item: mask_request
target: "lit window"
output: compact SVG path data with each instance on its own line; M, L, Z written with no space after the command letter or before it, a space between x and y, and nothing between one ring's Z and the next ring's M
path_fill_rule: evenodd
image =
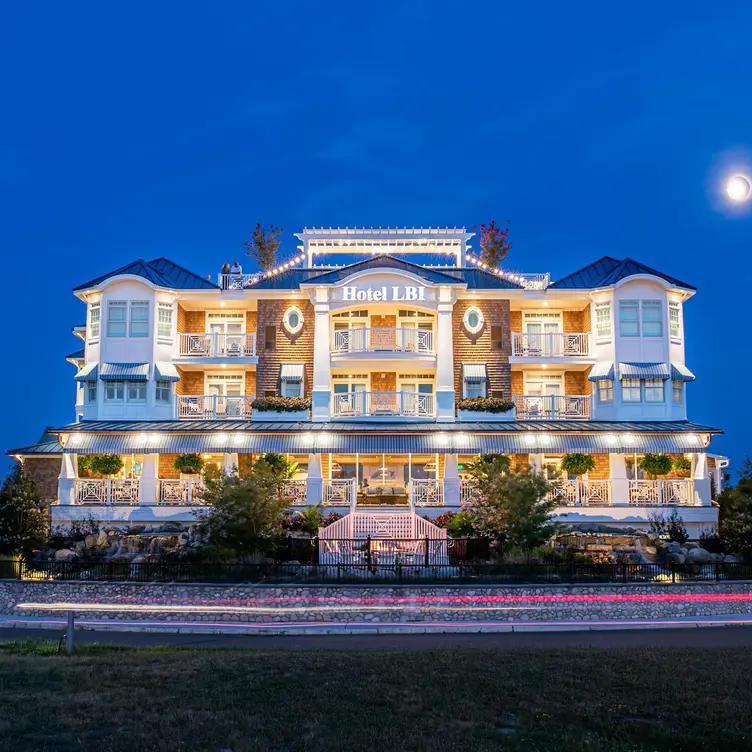
M478 381L471 381L465 380L464 385L464 397L469 399L470 398L486 397L486 389L487 387L485 379Z
M682 381L674 380L672 383L672 387L673 401L676 403L682 403L683 399L684 384Z
M634 337L639 336L640 332L639 321L639 307L637 301L621 301L619 304L619 332L622 337Z
M97 399L97 381L90 381L86 383L86 387L87 403L95 403Z
M101 308L99 303L91 304L89 311L89 339L92 340L98 339L100 335L100 330Z
M142 403L146 403L146 395L147 387L146 382L128 382L128 402Z
M664 382L660 379L647 379L644 381L645 395L645 402L664 402Z
M164 304L160 304L158 310L158 337L163 338L171 338L173 329L173 307Z
M281 396L286 397L302 397L302 381L296 381L284 380L281 384Z
M463 323L467 331L474 334L480 332L484 324L484 318L480 309L475 306L470 306L464 314Z
M622 391L622 398L623 402L641 402L641 385L639 379L622 379L621 383Z
M292 306L286 310L283 316L283 324L285 328L289 333L294 334L298 333L302 329L304 322L304 318L300 309L295 306Z
M125 388L125 383L121 381L107 381L105 383L104 398L106 402L121 402L124 400Z
M598 393L600 402L609 402L613 401L613 382L610 380L600 380L598 383Z
M611 303L600 303L596 305L595 313L596 315L596 331L597 337L610 337L612 334L611 319Z
M148 301L132 301L131 305L130 320L130 337L145 337L149 336L149 305Z
M110 301L108 304L108 310L107 337L125 337L127 333L127 301Z
M670 336L673 338L681 338L680 308L678 303L669 303L669 320Z
M156 391L156 402L162 404L169 404L171 395L171 385L169 381L155 381Z
M662 325L662 307L660 301L642 301L642 328L643 336L648 337L659 337L663 336Z

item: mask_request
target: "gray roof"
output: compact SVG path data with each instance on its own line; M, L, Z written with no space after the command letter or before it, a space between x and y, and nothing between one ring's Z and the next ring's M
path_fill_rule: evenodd
M696 288L671 276L647 266L630 258L620 260L605 256L569 275L550 284L548 289L586 289L610 286L627 277L635 275L650 275L658 277L675 286L694 291Z
M65 356L66 360L85 360L85 348L72 353Z
M14 455L61 454L63 450L58 441L56 434L50 432L47 428L36 444L20 448L8 450L5 454L9 455Z
M115 270L107 273L74 288L74 292L95 287L110 278L121 275L132 275L142 277L157 286L183 290L190 289L219 289L217 285L206 279L165 258L159 258L149 262L139 259Z
M256 283L249 285L248 290L275 290L279 289L290 290L292 289L297 290L301 284L321 274L322 270L310 269L292 268L271 277L265 278Z

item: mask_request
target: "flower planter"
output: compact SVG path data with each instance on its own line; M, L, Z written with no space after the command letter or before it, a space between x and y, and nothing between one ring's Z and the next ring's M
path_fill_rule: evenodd
M309 421L309 410L293 411L261 411L254 409L252 415L252 420L259 422L292 422Z
M458 409L458 422L484 422L511 421L515 420L515 409L505 412L472 411L468 410Z

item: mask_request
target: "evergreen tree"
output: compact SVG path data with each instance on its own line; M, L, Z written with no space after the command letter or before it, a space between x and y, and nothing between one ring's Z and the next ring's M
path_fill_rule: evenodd
M0 554L20 554L25 557L30 556L35 549L43 545L48 535L48 519L45 507L37 486L24 470L23 465L17 465L5 479L0 490Z
M728 550L741 554L747 560L752 560L752 461L747 457L739 473L739 479L736 486L724 489L718 499L719 507L719 534L723 539Z

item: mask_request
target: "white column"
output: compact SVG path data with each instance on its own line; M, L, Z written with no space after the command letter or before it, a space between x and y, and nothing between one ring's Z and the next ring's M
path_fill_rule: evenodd
M447 506L454 506L459 507L461 500L460 481L458 467L458 454L448 454L444 456L444 504Z
M71 505L76 503L76 481L78 476L77 455L68 453L63 453L61 463L61 471L59 476L58 489L58 499L60 505Z
M440 287L437 315L437 328L435 345L437 353L436 360L436 398L437 422L455 422L454 364L453 348L452 313L453 308L452 291L450 287Z
M309 454L308 463L308 474L306 484L306 500L308 505L316 505L321 504L322 500L323 484L321 458L322 454Z
M238 453L223 453L223 473L226 475L231 475L238 471L239 467L239 460Z
M329 420L330 414L331 387L330 382L330 330L328 292L327 288L316 288L314 300L314 352L312 400L312 419L322 421Z
M626 470L625 455L614 453L610 453L609 458L611 485L611 504L628 504L629 500L629 483Z
M142 474L139 483L139 505L155 505L158 501L158 477L159 455L155 453L143 455Z
M703 452L698 452L692 454L692 460L691 477L693 481L694 491L694 504L705 506L712 505L710 480L708 472L708 467L707 454Z
M543 466L544 454L540 453L531 454L529 456L529 460L530 472L533 474L542 474L543 470Z

